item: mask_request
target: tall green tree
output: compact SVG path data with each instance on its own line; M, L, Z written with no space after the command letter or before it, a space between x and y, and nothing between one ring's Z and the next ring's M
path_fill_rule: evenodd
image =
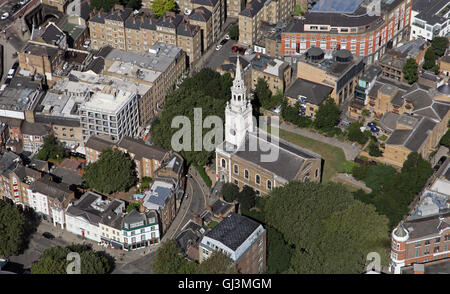
M239 188L234 183L228 182L230 183L224 183L222 187L222 191L221 192L225 201L230 202L232 202L238 198L239 192Z
M155 14L159 17L161 17L165 12L170 11L174 11L176 7L176 4L174 0L154 0L152 4L152 9Z
M200 166L207 164L214 154L214 151L209 151L204 148L200 151L194 151L194 108L200 108L204 118L210 115L217 115L224 121L224 109L231 96L230 89L232 85L232 77L227 73L222 76L218 73L208 68L204 68L192 77L185 79L180 88L170 93L165 101L165 105L159 121L154 121L152 134L154 142L158 145L167 149L172 149L172 139L175 133L180 131L185 125L177 125L172 128L172 122L176 116L184 116L188 118L190 123L190 146L189 150L183 150L179 152L186 160L187 164L196 163ZM223 126L216 126L212 125L211 128L202 128L202 137L204 140L206 134L216 127L223 129ZM217 141L222 142L223 138L210 139L213 144ZM184 143L185 138L181 138L179 144Z
M417 81L418 77L418 65L414 58L408 58L402 70L404 77L408 82L410 84L411 84Z
M239 36L239 29L238 24L232 24L229 31L229 35L232 40L238 40Z
M260 104L264 109L271 110L277 105L281 103L283 98L283 97L282 93L277 93L277 95L272 95L272 93L269 88L267 82L262 78L258 78L256 86L255 85L254 95L253 99L257 99L260 103Z
M10 256L17 255L19 252L23 243L25 228L25 218L23 214L19 211L18 207L10 203L0 200L0 256Z
M287 273L289 269L293 249L287 244L282 235L282 234L275 229L271 227L267 227L267 238L266 236L267 244L267 273L272 274L278 274Z
M91 187L100 192L110 194L119 191L125 191L136 183L137 180L135 168L133 160L127 155L117 149L107 148L102 151L97 161L89 164L84 168L85 172L82 177L86 182L88 186Z
M61 159L65 157L67 157L68 153L66 149L65 148L65 144L61 142L52 134L49 135L45 137L44 138L44 142L41 148L41 149L36 156L37 159L46 161L50 159Z
M441 145L448 147L450 147L450 129L447 130L447 131L441 139L439 143Z
M168 240L162 244L158 249L154 260L151 266L154 274L193 274L197 272L196 264L184 258L179 247L177 246L176 241L172 240Z
M428 48L426 52L425 51L424 62L422 66L422 67L427 70L434 71L436 70L436 55L432 48Z
M396 174L396 170L391 166L387 165L380 164L376 165L373 165L368 167L366 176L365 177L365 181L366 185L374 191L381 191L383 188L383 186L388 178Z
M331 97L329 97L320 105L315 116L314 124L317 129L320 129L325 131L330 129L337 125L339 121L340 117L340 113L339 108Z
M378 144L376 140L371 140L368 147L368 152L370 156L379 157L382 155L382 151L379 149Z
M350 141L357 142L362 145L366 143L369 138L361 131L362 124L358 122L353 122L348 128L348 138Z
M290 260L290 267L289 272L296 273L360 273L364 271L365 258L369 252L376 251L386 247L385 243L389 241L389 237L386 217L378 215L373 206L361 203L353 198L352 194L341 185L333 183L324 184L309 182L291 182L284 186L274 189L269 195L264 206L267 225L272 226L282 234L285 240L293 248L293 254Z
M230 258L221 252L215 251L209 258L198 265L197 270L197 274L237 274L238 271L236 266Z
M449 46L449 41L447 37L436 37L432 40L431 44L431 48L435 54L439 57L443 56L446 50Z
M249 186L245 185L240 193L238 194L237 199L240 205L241 209L242 210L247 211L254 207L256 202L256 194L254 190Z
M71 261L67 261L67 257L70 252L76 252L80 254L81 274L106 274L111 272L113 266L112 258L108 257L104 254L99 252L94 252L90 246L87 246L78 244L74 244L66 247L56 246L48 248L40 255L37 263L32 264L31 269L32 274L67 274L67 267Z

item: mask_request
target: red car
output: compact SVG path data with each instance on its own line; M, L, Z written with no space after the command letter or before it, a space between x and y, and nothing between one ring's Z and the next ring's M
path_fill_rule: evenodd
M231 48L232 52L235 52L240 48L236 45Z
M247 49L242 48L238 48L238 50L236 50L240 53L238 54L244 55L246 50Z

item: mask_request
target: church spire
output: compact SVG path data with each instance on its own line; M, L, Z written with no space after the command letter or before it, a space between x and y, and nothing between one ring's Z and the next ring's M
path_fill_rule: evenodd
M237 58L236 65L236 71L235 80L242 80L241 73L241 68L239 56L235 57Z

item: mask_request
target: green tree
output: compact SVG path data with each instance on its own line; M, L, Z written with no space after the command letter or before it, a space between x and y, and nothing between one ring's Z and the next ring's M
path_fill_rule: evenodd
M229 31L229 35L232 40L238 40L239 36L239 29L238 24L232 24Z
M361 123L355 122L348 127L348 135L347 137L350 141L357 142L362 145L364 145L367 141L369 138L362 132L361 132L360 128L362 125Z
M161 115L161 119L154 122L153 127L153 139L156 144L167 149L172 149L172 139L174 134L184 127L180 125L176 128L172 128L172 120L177 116L184 116L189 119L191 127L190 150L194 150L194 134L193 130L194 126L194 108L201 108L202 116L216 115L220 117L223 122L226 102L230 100L230 89L232 85L232 79L228 73L222 76L218 73L208 68L204 68L192 77L185 79L180 88L170 93L165 101L165 105ZM214 154L214 151L207 151L203 147L201 151L181 151L180 153L186 160L186 164L196 163L200 166L207 164ZM213 126L210 128L202 128L202 137L215 127L223 128L223 126ZM215 138L215 140L210 139L213 144L216 140L220 143L224 138ZM181 138L179 143L184 143L185 138Z
M411 84L417 81L418 77L418 65L414 58L408 58L402 70L404 77L408 82L410 84Z
M240 205L241 210L247 211L254 207L256 202L256 194L254 190L250 186L244 185L242 191L238 194L237 199Z
M230 182L231 183L224 183L222 187L222 191L221 192L226 202L232 202L238 198L239 193L239 189L235 184Z
M368 167L366 177L365 176L365 181L366 185L374 191L381 191L383 188L383 186L388 178L396 174L396 171L392 166L379 164L377 165L372 165Z
M380 157L382 155L382 151L379 149L378 144L375 140L371 140L368 147L369 155L376 157Z
M447 131L441 139L439 143L439 144L450 148L450 129L447 130Z
M354 165L352 168L352 174L354 178L361 181L361 180L365 180L369 166L365 164L362 164L358 165Z
M76 252L80 254L81 274L106 274L111 272L113 266L112 258L103 253L98 252L94 252L90 246L78 244L73 244L66 247L56 246L48 248L40 255L37 263L32 264L31 269L32 274L67 274L67 267L71 261L67 261L67 255L71 252Z
M88 164L85 168L85 172L82 177L86 182L88 186L93 188L100 192L108 194L119 191L125 191L136 183L137 179L134 163L130 157L118 149L106 148L102 152L96 162Z
M127 214L128 213L132 211L132 210L136 210L139 211L141 206L141 204L137 202L133 202L129 203L126 209Z
M197 268L195 263L188 260L183 256L180 249L174 240L168 240L161 245L158 249L154 260L151 266L154 274L192 274L196 273Z
M25 227L25 218L23 214L19 211L18 207L13 204L0 200L0 256L10 256L17 255L22 247L24 237Z
M53 134L51 134L45 137L44 138L44 142L41 149L36 156L37 159L46 161L50 159L61 159L65 157L67 157L68 153L65 149L65 144L59 141L58 140Z
M272 97L272 93L269 88L266 81L262 78L258 78L256 86L254 92L254 98L252 99L257 99L260 103L261 106L265 109L270 110L274 107L275 107L277 103L281 102L281 100L279 97L274 99Z
M330 129L335 126L336 126L339 121L340 115L339 107L338 107L333 99L329 97L320 105L315 116L314 124L316 128L322 130L326 130Z
M170 11L174 11L176 7L176 4L174 0L154 0L151 7L152 7L152 11L159 17L161 17L165 12Z
M447 37L436 37L432 40L431 47L431 48L435 54L439 57L443 56L446 50L449 46L449 41Z
M286 273L290 266L290 262L292 254L293 249L287 244L282 235L282 234L275 229L271 227L267 227L267 267L268 265L267 273L272 274L277 274Z
M197 270L197 274L237 274L238 271L236 266L231 259L223 253L216 250L209 258L198 265Z
M290 260L290 272L295 273L361 273L364 269L365 258L367 253L385 248L385 242L389 240L387 221L385 217L377 214L374 207L355 200L352 195L344 186L334 183L323 184L310 182L303 183L294 181L271 191L264 207L267 225L272 226L282 234L284 239L293 249L293 254Z
M432 48L428 48L425 54L424 58L424 62L422 66L424 69L432 71L435 71L436 61L436 55Z
M105 11L110 11L118 1L116 0L91 0L90 3L90 9L93 10L95 9L98 10L102 8Z

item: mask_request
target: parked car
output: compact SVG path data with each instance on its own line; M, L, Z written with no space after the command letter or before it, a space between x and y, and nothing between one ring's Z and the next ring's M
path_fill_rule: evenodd
M11 82L12 78L9 78L9 77L5 80L4 84L9 85Z
M8 72L7 78L8 78L12 79L14 76L19 65L17 61L16 63L14 63L12 67Z
M216 47L216 51L219 51L222 47L222 45L217 45Z
M437 164L441 165L442 164L444 163L447 158L446 156L442 156L439 160Z
M247 50L243 48L239 48L238 51L239 54L244 55L246 51Z
M226 40L230 40L230 38L229 34L226 34L225 37Z
M245 55L250 55L254 53L253 49L250 48L245 51Z
M221 44L223 46L227 41L228 40L224 39L220 42L220 46Z
M436 164L433 168L434 171L437 172L439 170L440 166L439 164Z
M9 17L9 13L6 12L2 14L1 19L4 20L8 18Z
M240 48L236 45L235 45L231 48L232 52L235 52Z
M16 4L13 6L12 7L10 11L11 15L18 11L23 6L20 4Z
M3 84L0 88L0 93L1 93L6 89L7 85L5 84Z
M29 0L22 0L18 3L21 5L25 5L28 1Z
M45 232L41 235L44 237L48 239L52 240L56 237L54 235L48 232Z

